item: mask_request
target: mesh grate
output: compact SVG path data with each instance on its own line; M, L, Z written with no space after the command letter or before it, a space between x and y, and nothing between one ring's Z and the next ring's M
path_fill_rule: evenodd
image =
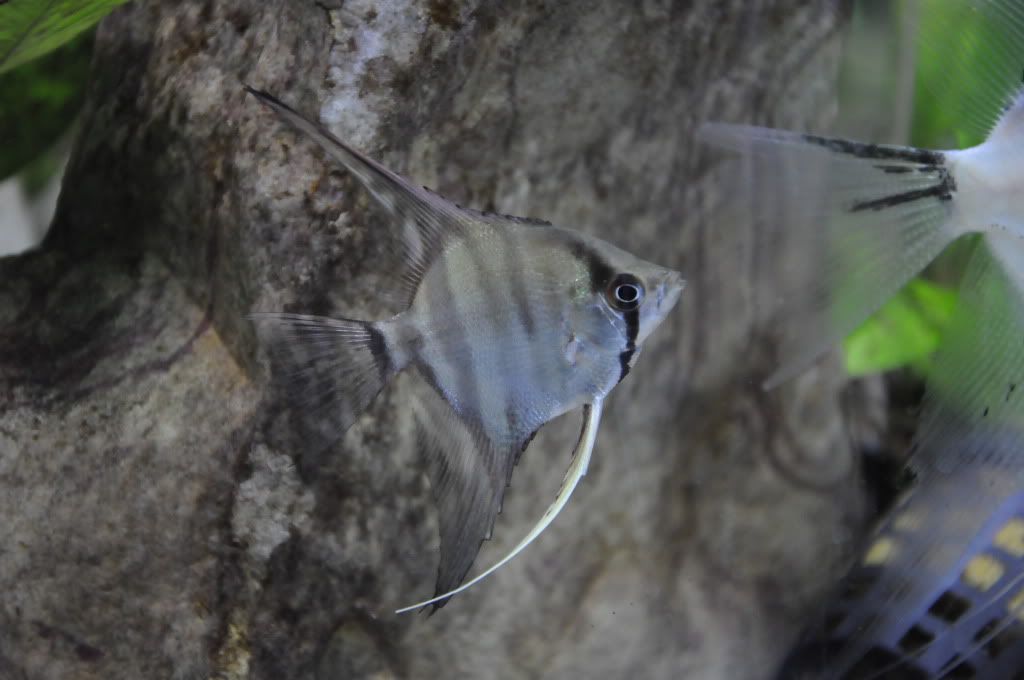
M1024 493L1012 497L990 516L965 550L959 551L948 573L930 577L931 591L920 591L920 565L901 561L900 545L920 527L897 512L887 523L858 566L847 576L821 627L816 632L818 639L804 644L785 666L779 680L813 677L833 677L837 669L829 663L848 651L848 640L856 640L863 653L845 663L844 679L930 680L937 678L984 680L1024 680ZM879 593L883 575L887 590ZM913 597L899 598L902 592L912 593ZM816 674L806 670L816 666ZM808 654L817 658L808 662Z

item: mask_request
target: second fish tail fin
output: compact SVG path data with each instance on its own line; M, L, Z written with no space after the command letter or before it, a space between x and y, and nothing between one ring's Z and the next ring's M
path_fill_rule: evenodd
M698 130L700 140L730 152L734 161L725 166L726 203L731 206L731 218L741 221L742 243L747 244L758 321L774 350L778 369L765 380L768 388L796 375L861 324L965 230L957 221L957 186L943 152L901 146L873 144L744 125L706 123ZM772 242L770 249L757 245Z
M1000 116L988 137L989 140L1004 140L1011 143L1024 141L1024 87L1021 87L1007 102Z
M395 346L395 321L374 322L287 313L253 313L248 317L255 322L270 359L272 380L276 388L282 391L289 407L297 417L307 439L318 450L339 440L384 387L407 363L403 352Z

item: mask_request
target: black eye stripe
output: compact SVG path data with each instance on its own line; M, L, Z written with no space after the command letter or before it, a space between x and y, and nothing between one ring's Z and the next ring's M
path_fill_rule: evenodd
M639 309L634 309L624 313L624 319L626 323L627 339L626 349L619 354L620 369L620 375L618 381L621 382L629 372L632 359L636 351L636 341L639 331Z
M631 362L637 351L636 343L639 333L640 320L639 305L645 293L643 284L638 278L630 274L616 274L614 269L597 252L581 241L575 241L570 247L572 254L586 264L590 277L590 283L594 293L603 293L610 306L621 314L626 326L626 346L619 355L620 371L619 382L629 373ZM621 285L633 286L637 294L634 300L617 301L615 291Z
M589 273L591 286L594 292L602 292L615 275L614 270L601 256L582 241L571 242L570 248L573 255L586 264Z

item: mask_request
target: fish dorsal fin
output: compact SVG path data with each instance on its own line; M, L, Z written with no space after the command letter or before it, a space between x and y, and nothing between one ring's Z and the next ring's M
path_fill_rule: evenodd
M472 579L455 587L464 577L472 563L472 557L465 565L465 570L451 585L445 586L439 574L437 590L434 597L416 604L396 610L396 613L404 613L433 605L434 609L441 607L453 596L471 587L496 571L510 561L543 533L565 506L582 477L586 474L596 438L602 410L602 400L595 400L595 402L584 406L584 420L580 437L574 450L571 464L565 475L557 496L539 520L523 539L507 554L493 565ZM445 544L442 536L442 571L445 567ZM493 525L493 516L490 521Z
M459 235L471 221L470 215L452 202L425 188L414 184L346 144L321 125L302 115L270 94L246 86L246 90L293 127L315 141L332 157L341 163L401 225L402 255L409 269L403 275L403 285L410 300L423 276L436 256L442 251L448 239Z
M538 218L513 216L475 210L460 206L428 188L413 183L349 146L324 127L299 113L270 94L245 86L246 90L297 130L308 136L353 174L366 189L401 225L401 254L408 268L401 277L405 305L412 301L420 282L436 256L441 253L449 240L464 235L475 223L502 228L512 226L551 226L550 222Z
M420 188L436 199L452 205L466 217L495 226L521 225L530 226L553 226L551 222L540 218L509 215L497 212L480 210L463 206L448 200L429 187L424 186Z
M511 225L516 225L540 227L548 227L553 226L551 222L543 219L532 217L523 217L510 215L494 212L481 211L468 208L461 208L467 213L473 217L481 221L498 226Z

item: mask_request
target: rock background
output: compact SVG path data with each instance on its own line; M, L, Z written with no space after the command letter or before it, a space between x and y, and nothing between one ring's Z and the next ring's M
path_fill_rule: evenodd
M839 10L835 2L721 0L617 2L453 0L338 1L182 0L132 3L105 20L98 35L90 97L52 229L40 251L0 260L0 643L0 678L633 678L767 679L845 562L862 522L863 502L839 403L844 380L829 362L768 395L757 386L772 364L762 330L753 328L751 252L791 254L798 243L766 242L710 216L729 193L691 134L708 117L821 130L833 116ZM437 538L429 489L412 450L400 379L332 452L312 461L297 447L285 408L267 392L263 359L244 315L253 309L382 316L390 227L351 180L242 93L240 81L263 88L319 118L359 149L465 205L545 218L604 237L646 258L683 271L690 283L677 311L648 343L636 369L610 398L590 473L557 523L516 561L430 618L389 613L432 592ZM517 470L494 535L476 562L487 566L520 538L557 490L579 423L575 414L544 429Z

